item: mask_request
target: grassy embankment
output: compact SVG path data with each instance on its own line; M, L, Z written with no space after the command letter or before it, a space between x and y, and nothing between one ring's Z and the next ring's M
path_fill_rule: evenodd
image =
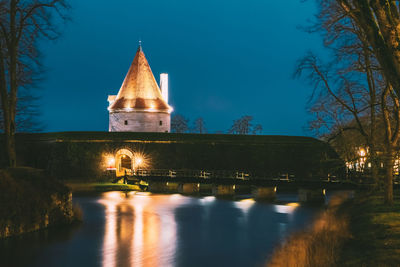
M42 170L24 167L14 168L0 170L0 238L12 236L37 230L56 225L68 224L77 219L73 212L71 192L66 186L52 178L47 176Z
M141 191L138 185L134 185L118 183L107 183L95 182L83 183L78 181L76 182L66 182L65 185L70 188L72 192L98 192L117 191Z
M275 251L268 266L400 266L400 199L396 198L395 204L390 207L383 204L383 197L375 195L359 195L354 200L337 199L317 218L311 228L294 235Z
M374 195L372 196L363 196L356 199L349 210L350 215L349 228L351 237L344 242L341 248L341 252L338 261L338 265L355 266L400 266L400 197L396 197L394 206L388 206L383 204L383 197Z

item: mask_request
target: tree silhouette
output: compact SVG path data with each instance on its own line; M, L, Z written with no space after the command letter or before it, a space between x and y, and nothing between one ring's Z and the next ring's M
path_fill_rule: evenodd
M194 122L193 132L195 133L199 133L202 134L207 133L206 126L205 128L205 123L203 118L199 117L200 118L197 118Z
M262 127L259 123L253 127L252 121L254 117L246 115L238 119L233 121L233 124L229 130L228 133L233 134L245 134L243 135L250 134L254 134L261 133L262 131Z
M176 133L185 133L189 131L188 122L190 121L181 115L177 114L178 115L174 115L171 120L171 132Z
M56 25L54 21L55 14L62 19L66 19L63 12L69 8L65 0L39 0L31 1L9 0L8 1L2 0L0 3L0 92L1 106L3 113L5 144L5 151L7 158L7 165L12 167L17 165L16 158L15 141L17 105L19 94L19 89L23 88L27 89L33 84L41 70L41 66L39 58L39 39L56 39L59 35Z

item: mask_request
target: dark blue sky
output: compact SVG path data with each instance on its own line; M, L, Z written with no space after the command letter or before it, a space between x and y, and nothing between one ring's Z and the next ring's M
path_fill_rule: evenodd
M313 1L303 3L299 0L276 1L268 0L204 0L200 1L176 0L114 0L70 0L73 7L71 14L72 20L65 27L62 36L58 41L44 44L45 64L47 69L46 78L41 84L41 105L46 131L108 130L107 95L117 93L135 54L140 38L146 55L157 81L161 72L168 72L170 80L170 102L175 112L193 120L197 117L203 117L210 132L227 131L234 120L244 115L254 116L254 122L263 124L263 134L308 135L303 129L307 121L306 104L312 88L304 81L291 79L296 61L309 50L321 50L321 39L317 36L312 36L297 28L308 24L307 19L312 19L315 12Z

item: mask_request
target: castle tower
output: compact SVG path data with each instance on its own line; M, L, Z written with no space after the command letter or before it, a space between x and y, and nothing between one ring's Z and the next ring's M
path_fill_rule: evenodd
M158 85L143 52L141 45L139 45L137 52L119 91L117 95L108 95L109 108L109 132L117 131L138 132L170 132L170 115L173 109L167 103L168 99L164 99L163 95L168 97L168 78L167 74L161 74L161 91Z

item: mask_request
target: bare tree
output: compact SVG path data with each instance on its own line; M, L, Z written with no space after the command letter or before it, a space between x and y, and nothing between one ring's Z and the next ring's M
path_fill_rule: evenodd
M188 126L189 120L182 116L182 115L176 114L178 115L174 115L171 120L171 131L174 133L186 133L189 131L189 127Z
M252 134L261 134L263 129L261 124L257 124L253 127L252 132Z
M228 133L233 134L244 134L246 135L252 133L250 134L255 134L263 132L262 131L262 127L259 123L253 127L252 120L253 122L253 117L247 115L233 121L233 124L229 130Z
M358 131L363 141L363 147L367 146L369 150L372 167L372 176L377 180L377 168L378 162L376 158L376 132L377 100L377 88L375 80L370 84L365 82L366 76L360 75L360 65L355 70L345 64L343 67L343 60L339 63L333 62L326 64L321 63L316 56L309 54L299 62L297 71L297 75L305 73L314 86L314 90L310 101L311 107L309 111L313 114L314 118L310 123L310 128L320 137L326 137L331 140L347 131ZM347 63L353 65L353 60Z
M339 6L343 11L343 15L342 19L350 19L353 24L362 31L370 48L378 61L387 82L393 89L398 98L400 95L400 51L399 47L400 39L400 8L398 1L392 0L383 1L379 0L318 0L319 4L325 6Z
M53 39L58 38L59 34L55 26L53 17L55 13L60 19L65 19L64 12L68 7L65 0L0 0L0 90L1 106L3 111L6 152L8 162L8 166L16 166L16 162L15 139L18 92L20 88L27 88L34 83L37 74L41 72L39 57L38 42L41 38L48 39Z
M247 115L233 121L233 124L228 132L231 134L249 134L251 130L252 125L251 122L253 119L253 117Z
M15 118L16 132L38 132L42 131L44 127L43 123L39 119L40 115L40 110L38 105L39 97L35 96L31 90L19 90L17 100L16 114ZM3 110L0 102L0 132L4 132L4 123Z
M377 166L376 157L376 150L378 145L384 143L386 176L385 189L385 203L393 203L393 150L397 143L399 128L398 98L400 90L399 62L400 54L398 48L398 7L394 1L362 0L317 0L319 11L316 24L312 30L322 33L325 46L332 50L334 60L328 64L319 64L315 56L310 55L301 61L299 71L309 70L309 78L314 81L316 87L324 90L312 94L317 97L312 109L317 116L313 123L313 127L320 127L331 128L333 135L342 135L344 131L357 130L370 148L373 166ZM384 123L385 135L377 135L377 122L378 114Z
M207 133L206 126L205 128L205 123L203 118L200 117L198 118L194 121L193 130L194 133L198 133L202 134Z

